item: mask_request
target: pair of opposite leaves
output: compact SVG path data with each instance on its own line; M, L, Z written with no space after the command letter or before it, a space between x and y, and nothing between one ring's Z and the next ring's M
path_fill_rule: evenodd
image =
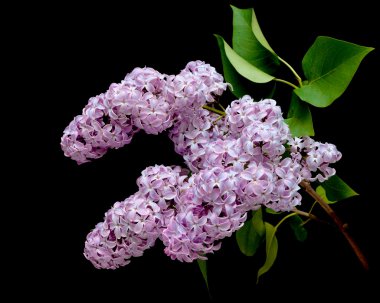
M308 104L318 107L326 107L333 103L337 98L341 96L348 86L363 59L373 48L360 46L355 44L324 36L319 36L302 59L302 67L306 80L302 81L298 76L298 86L294 85L293 94L287 121L293 136L314 136L314 131L311 114ZM292 69L289 64L275 53L262 33L253 9L239 9L232 6L233 14L233 28L232 49L221 36L216 35L221 54L225 79L232 85L234 94L238 97L249 94L247 88L239 80L241 76L255 83L266 83L279 80L273 75L281 62Z

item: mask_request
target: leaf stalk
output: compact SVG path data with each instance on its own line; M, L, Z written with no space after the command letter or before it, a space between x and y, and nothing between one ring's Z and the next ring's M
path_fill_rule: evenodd
M282 62L282 63L288 67L293 74L297 80L297 83L298 81L300 87L302 87L302 80L301 78L291 65L285 61L285 60L280 57L277 58Z
M292 83L288 81L282 79L276 78L275 78L272 80L279 82L284 83L290 86L295 89L296 89L300 88L298 87Z

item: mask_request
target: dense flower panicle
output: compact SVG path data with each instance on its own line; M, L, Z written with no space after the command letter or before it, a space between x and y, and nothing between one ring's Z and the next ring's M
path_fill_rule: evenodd
M149 134L157 134L165 130L172 125L173 121L170 111L171 111L171 107L162 94L167 83L166 80L166 76L151 68L144 67L146 68L135 68L131 73L126 76L124 80L127 85L132 85L137 92L139 92L138 97L140 98L133 100L131 108L131 114L134 125L138 128L143 130Z
M197 171L203 168L203 164L205 160L206 149L208 144L219 137L224 136L218 130L222 128L216 128L217 126L213 123L218 117L217 115L206 110L202 109L198 109L193 117L190 121L186 120L179 120L170 131L169 134L170 139L174 142L175 151L183 156L189 168L193 171Z
M107 239L101 234L105 234L109 231L108 226L104 223L98 223L95 228L87 236L85 244L84 255L93 265L96 269L115 269L121 266L124 266L130 263L130 255L126 253L125 249L123 248L118 249L118 247L115 249L110 248L107 244Z
M168 102L173 104L173 109L176 115L178 115L180 120L187 120L192 118L197 110L207 103L211 103L215 101L216 97L221 95L227 89L227 83L224 82L223 76L216 71L215 68L204 62L199 60L190 62L187 65L177 76L170 77L165 95L168 100Z
M138 193L121 202L116 202L113 207L106 213L104 222L97 225L94 230L89 233L86 240L84 254L87 259L91 261L96 268L115 269L121 266L128 264L131 257L137 257L142 255L145 250L153 246L160 234L161 218L160 209L158 205Z
M83 110L82 119L77 118L75 124L66 130L61 140L61 145L65 155L72 158L81 164L104 155L108 148L118 148L130 143L133 136L138 130L143 130L149 134L158 134L169 128L178 120L192 120L202 106L208 102L213 102L216 96L220 96L227 86L222 77L213 67L201 61L194 61L187 64L178 76L168 76L148 67L142 68L136 68L120 83L113 83L105 94L90 98L89 102Z
M234 167L235 170L242 171L249 163L252 159L252 156L247 153L244 149L244 142L240 139L235 139L227 137L225 140L219 138L208 145L206 149L205 160L202 168L206 169L218 166L219 167Z
M237 198L237 194L239 173L232 168L226 168L216 167L216 168L201 171L194 179L195 189L195 193L199 200L201 200L204 208L210 210L208 233L212 232L215 239L221 239L232 234L233 232L241 227L246 218L246 212L241 210L240 203ZM219 229L218 226L212 231L209 225L219 225L223 223L224 229Z
M274 197L264 205L276 211L289 211L301 203L301 196L298 191L300 190L299 184L302 180L301 173L301 167L298 162L294 161L289 158L284 158L278 165L275 169L275 172L278 178L274 185L273 192Z
M176 151L181 154L186 151L188 147L186 143L191 141L196 138L198 134L203 133L208 135L204 137L210 137L209 131L212 127L213 118L215 118L215 114L209 112L209 111L199 108L195 113L191 120L181 120L177 121L173 128L169 132L169 136L175 144Z
M172 200L177 196L178 186L183 183L183 180L188 177L182 173L183 169L178 166L173 167L169 167L161 165L156 165L147 168L141 172L141 176L137 179L137 183L139 187L139 191L144 195L156 201L162 199L167 201Z
M207 203L211 203L213 205L217 205L222 207L226 206L226 201L234 202L235 197L228 198L228 196L233 195L233 191L236 190L236 182L224 182L228 179L222 167L216 167L206 170L202 170L195 176L194 181L196 190L195 193L199 199ZM227 196L226 199L221 200L223 196ZM230 195L227 194L230 193Z
M167 228L162 232L162 239L165 246L166 246L164 250L166 254L174 260L175 259L186 262L191 262L197 259L207 259L205 255L219 249L221 245L220 242L215 245L213 240L208 239L207 235L204 230L204 227L207 221L207 217L199 214L195 216L196 206L189 206L185 211L178 214L173 218L170 221Z
M238 194L242 201L242 206L245 211L256 210L262 206L260 205L265 205L272 201L273 197L272 193L274 188L274 184L277 179L274 174L273 168L265 164L252 162L245 170L241 172L239 176L238 187Z
M201 61L192 61L177 75L164 75L151 68L136 68L120 83L112 83L106 93L90 98L81 115L77 116L64 131L61 143L65 155L75 160L80 164L103 156L109 148L119 148L129 143L136 132L143 130L149 134L157 134L167 130L176 152L183 157L190 171L176 166L157 165L146 168L137 181L139 191L122 202L117 202L105 215L104 222L98 224L87 236L84 254L96 268L114 269L129 263L131 258L140 256L159 239L165 244L165 252L170 258L186 262L207 258L207 254L217 251L221 246L221 240L242 227L247 217L247 212L264 206L277 211L290 211L301 203L300 184L302 180L323 182L336 173L330 165L340 160L341 154L333 144L317 142L308 137L292 138L280 108L274 100L266 99L256 102L248 95L234 101L226 108L225 115L221 116L201 107L216 101L226 88L223 78L213 67Z
M237 176L221 168L216 168L211 171L202 171L198 174L194 175L189 181L190 186L187 187L178 200L178 204L182 206L181 210L175 217L171 219L167 229L163 230L162 239L165 247L165 253L173 259L187 262L191 262L196 259L206 259L205 255L219 249L221 245L220 240L228 236L241 227L247 218L246 212L240 210L237 204L236 195L234 191L236 188L236 181L232 180L231 176Z
M76 117L65 130L61 142L61 146L64 151L66 156L73 158L79 164L87 162L91 159L99 158L105 154L108 148L119 148L130 143L133 133L130 124L125 123L121 126L117 120L113 120L110 116L110 102L106 99L104 94L101 95L91 98L86 106L83 110L82 114Z
M250 161L254 160L258 162L264 161L266 159L280 161L279 156L285 151L284 144L289 136L289 130L284 122L279 109L275 104L273 100L264 100L260 102L254 102L250 97L246 96L240 100L233 102L231 106L227 108L227 115L225 119L218 119L215 115L203 110L199 111L192 120L179 121L170 132L170 136L175 144L175 150L184 157L188 166L194 171L217 165L234 165L238 164L243 165ZM234 125L231 121L231 117L238 107L242 107L246 111L253 115L257 115L261 119L244 119ZM236 119L232 118L234 122L238 121L237 116Z
M252 115L252 118L248 115L253 114L252 111L254 104L254 100L247 95L241 98L241 99L233 101L231 103L226 109L226 123L229 128L229 133L232 137L237 138L241 133L243 128L250 124L251 119L258 119L257 115Z
M259 102L254 102L249 96L245 96L239 100L232 102L230 106L226 109L227 117L227 122L229 126L231 137L240 138L244 141L244 147L245 151L253 156L257 156L259 162L267 160L275 160L285 152L284 144L290 137L289 129L284 120L282 114L280 107L276 105L276 101L269 99L265 99Z
M111 84L108 90L105 95L110 104L110 109L109 114L111 119L118 121L120 125L127 129L128 132L134 132L137 130L133 124L131 115L133 110L143 97L142 91L138 90L135 84L124 80L120 83L115 83Z
M246 95L241 98L241 99L233 101L226 109L227 119L227 123L229 126L231 135L235 137L240 135L243 129L253 124L257 124L261 122L283 129L283 119L281 109L280 107L276 105L276 101L271 99L265 99L258 102L255 102L250 96Z
M143 93L149 92L155 95L160 94L164 89L167 84L166 79L167 75L160 73L152 68L147 67L143 68L135 68L131 73L127 74L124 80L128 83L133 83L137 90Z
M137 182L139 189L139 193L148 199L152 200L159 206L162 217L162 228L166 227L170 219L175 215L177 210L176 203L174 200L178 196L180 188L188 177L188 171L178 166L168 167L161 165L157 165L146 168L138 179Z
M115 120L110 117L111 103L106 99L104 94L91 98L86 106L83 110L83 116L87 117L86 124L82 126L82 132L84 135L86 141L96 147L109 148L119 148L130 143L132 137L130 124L125 126L120 125L118 120Z
M196 175L197 174L188 174L187 177L181 184L178 188L177 195L174 199L176 214L179 213L185 212L190 205L197 206L203 203L202 202L196 195L195 192L195 188L194 179Z
M196 76L201 79L203 86L203 92L208 103L209 102L214 102L216 96L220 96L227 88L227 83L225 83L222 75L216 71L214 67L202 61L198 60L196 61L192 61L187 64L185 68L181 73L185 73L188 71L192 73Z
M71 158L80 164L90 161L90 159L96 159L102 157L106 153L107 149L105 148L93 146L92 144L85 139L85 135L82 131L86 124L87 116L79 115L74 118L74 120L65 128L64 133L61 139L61 147L63 151L65 156Z
M144 130L148 134L157 134L165 130L170 127L173 123L173 119L170 113L171 108L169 103L165 101L164 97L158 96L158 97L151 93L147 91L143 96L132 111L132 118L135 126L140 129Z
M291 148L291 156L301 164L302 168L302 178L309 181L313 181L318 180L320 183L335 175L335 170L328 165L335 163L341 159L342 155L337 149L335 145L328 143L322 143L314 141L311 137L303 137L300 138L289 139L289 145Z

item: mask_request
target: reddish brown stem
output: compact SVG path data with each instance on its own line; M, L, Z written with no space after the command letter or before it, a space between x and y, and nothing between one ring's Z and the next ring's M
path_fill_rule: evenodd
M343 223L341 219L337 215L335 212L312 187L309 182L303 180L300 184L311 197L316 200L325 211L332 219L346 239L359 260L364 269L368 271L369 266L366 258L357 244L348 232L347 229L347 225Z

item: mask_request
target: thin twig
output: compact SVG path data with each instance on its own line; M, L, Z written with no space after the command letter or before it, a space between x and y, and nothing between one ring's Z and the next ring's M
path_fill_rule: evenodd
M224 112L227 110L221 105L223 104L218 103L218 105L222 110Z
M296 213L301 216L307 217L307 218L315 221L321 223L328 224L330 223L319 218L313 214L296 209L298 208L294 208L291 210L295 213Z
M288 67L291 71L297 80L300 86L301 88L302 86L302 80L301 78L289 63L288 63L283 59L279 57L277 58Z
M340 231L345 237L351 247L362 265L367 272L369 267L368 262L366 258L361 250L358 245L347 231L347 225L343 223L341 219L337 215L335 212L312 187L309 182L304 180L300 184L311 197L316 200L325 211L332 219L337 226Z
M225 116L226 114L225 112L214 108L206 105L205 104L202 108L211 111L209 112L213 112L222 116Z

